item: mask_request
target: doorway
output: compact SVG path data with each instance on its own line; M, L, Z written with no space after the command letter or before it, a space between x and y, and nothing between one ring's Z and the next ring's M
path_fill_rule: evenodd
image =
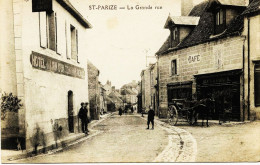
M74 123L73 108L73 93L74 92L70 91L68 93L68 122L69 132L72 133L74 132Z

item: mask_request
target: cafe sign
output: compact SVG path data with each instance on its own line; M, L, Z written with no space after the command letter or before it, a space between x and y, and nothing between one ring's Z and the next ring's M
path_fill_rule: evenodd
M73 65L47 56L39 53L35 52L32 51L32 53L30 56L30 61L32 65L33 68L46 71L53 72L58 74L62 74L64 75L78 78L83 79L85 78L85 73L84 69Z
M188 55L187 62L188 60L188 64L197 63L199 63L201 60L201 56L197 54L193 55Z
M32 0L32 12L37 12L48 11L52 11L53 3L52 5L52 0Z

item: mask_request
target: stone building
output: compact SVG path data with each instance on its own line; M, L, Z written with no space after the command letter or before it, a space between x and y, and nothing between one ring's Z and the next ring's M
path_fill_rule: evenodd
M142 96L141 94L142 100L142 111L145 113L149 111L149 106L151 106L151 90L150 81L151 83L150 76L150 72L149 68L145 69L141 72L141 90Z
M75 8L68 0L51 0L42 5L40 1L9 0L0 2L1 14L5 14L1 18L1 63L0 76L1 82L0 89L1 93L8 92L18 96L22 101L23 106L17 113L12 115L17 117L7 117L1 124L2 144L7 144L4 140L14 137L19 137L23 147L29 152L38 146L38 148L45 148L53 146L57 140L61 140L65 137L69 137L73 134L81 132L77 115L81 102L86 102L89 100L88 89L84 87L88 84L87 67L85 61L87 61L84 51L86 44L87 29L92 27L89 23ZM11 129L9 123L15 123ZM16 144L13 140L9 145Z
M157 116L159 115L158 106L158 72L157 63L153 63L155 64L150 64L149 67L141 72L141 90L142 103L142 107L146 112L148 111L150 106L153 108ZM139 96L140 98L140 95Z
M166 117L168 106L172 101L172 99L201 99L206 97L210 97L214 99L216 105L215 110L211 115L212 119L219 119L219 115L227 111L230 113L232 120L246 120L250 118L250 108L247 108L248 104L246 100L246 94L248 90L246 87L246 79L244 75L246 75L246 52L245 50L247 37L245 36L244 19L242 13L246 8L246 4L244 0L231 1L217 0L207 0L193 7L188 16L169 16L164 27L170 30L170 35L157 53L159 72L159 109L162 117ZM253 60L250 65L253 69ZM251 88L254 86L251 80ZM255 25L254 29L257 29Z
M101 83L99 81L99 89L100 95L99 93L100 98L99 96L100 102L99 100L100 104L100 114L107 113L107 102L105 98L106 98L106 91Z
M111 81L108 80L104 86L103 86L106 91L106 95L109 95L112 91L112 86Z
M134 92L131 87L123 87L125 88L121 88L121 91L122 99L125 105L133 106L134 109L137 109L137 93Z
M88 60L87 62L88 74L88 84L89 102L89 106L90 116L92 120L99 120L100 116L100 94L101 96L99 81L99 73L100 73L98 69Z
M248 109L249 115L248 113L248 118L251 117L251 120L256 119L260 119L260 1L258 0L251 0L249 5L245 11L243 12L244 20L244 30L243 34L246 36L245 49L245 62L244 66L245 66L244 70L245 80L245 90L247 91L245 94L245 102L248 106L244 108Z
M113 102L115 105L115 109L111 111L115 111L118 110L119 107L124 105L123 104L122 98L121 100L119 96L121 96L116 90L114 86L113 85L112 90L108 96Z
M159 116L158 103L158 81L157 83L158 79L158 72L157 63L155 63L151 65L149 69L150 71L150 83L151 99L151 105L153 108L155 112L155 115L158 116Z

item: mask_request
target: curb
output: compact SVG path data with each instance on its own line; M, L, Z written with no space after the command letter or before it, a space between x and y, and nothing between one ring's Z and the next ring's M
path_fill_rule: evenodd
M23 154L1 157L1 163L8 163L8 161L20 160L23 159L37 157L41 157L46 155L47 153L48 155L63 151L64 150L69 147L82 142L103 132L104 131L99 131L91 129L108 118L109 117L113 115L113 113L109 113L111 114L108 114L99 120L95 120L90 123L89 126L89 130L94 133L87 136L85 134L81 133L80 132L77 136L70 138L72 139L67 139L63 141L58 143L58 144L60 147L56 149L52 150L47 148L46 150L49 150L45 153L32 156L32 152L26 152L25 150ZM61 143L65 143L65 147L63 147L62 148ZM38 150L38 152L43 149L39 148Z
M177 128L179 127L172 126L157 119L155 119L155 123L156 125L169 133L168 137L169 139L168 145L165 148L153 161L154 162L195 162L197 153L197 143L196 141L190 133L183 129ZM148 120L144 117L138 116L141 118L147 121Z

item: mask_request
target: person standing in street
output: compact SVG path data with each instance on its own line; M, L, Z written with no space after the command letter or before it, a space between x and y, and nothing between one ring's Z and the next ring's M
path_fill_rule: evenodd
M82 101L81 106L81 108L80 108L78 116L81 120L82 127L82 131L83 133L88 134L88 127L87 129L88 120L87 115L88 111L86 105L89 103L85 103L85 105Z
M133 106L131 106L131 113L135 112L134 111Z
M123 111L120 105L119 110L119 115L121 116L122 115L122 111Z
M148 125L147 129L149 129L150 121L152 124L152 129L154 129L154 118L155 114L154 111L150 105L150 110L148 112L148 118L147 125Z

